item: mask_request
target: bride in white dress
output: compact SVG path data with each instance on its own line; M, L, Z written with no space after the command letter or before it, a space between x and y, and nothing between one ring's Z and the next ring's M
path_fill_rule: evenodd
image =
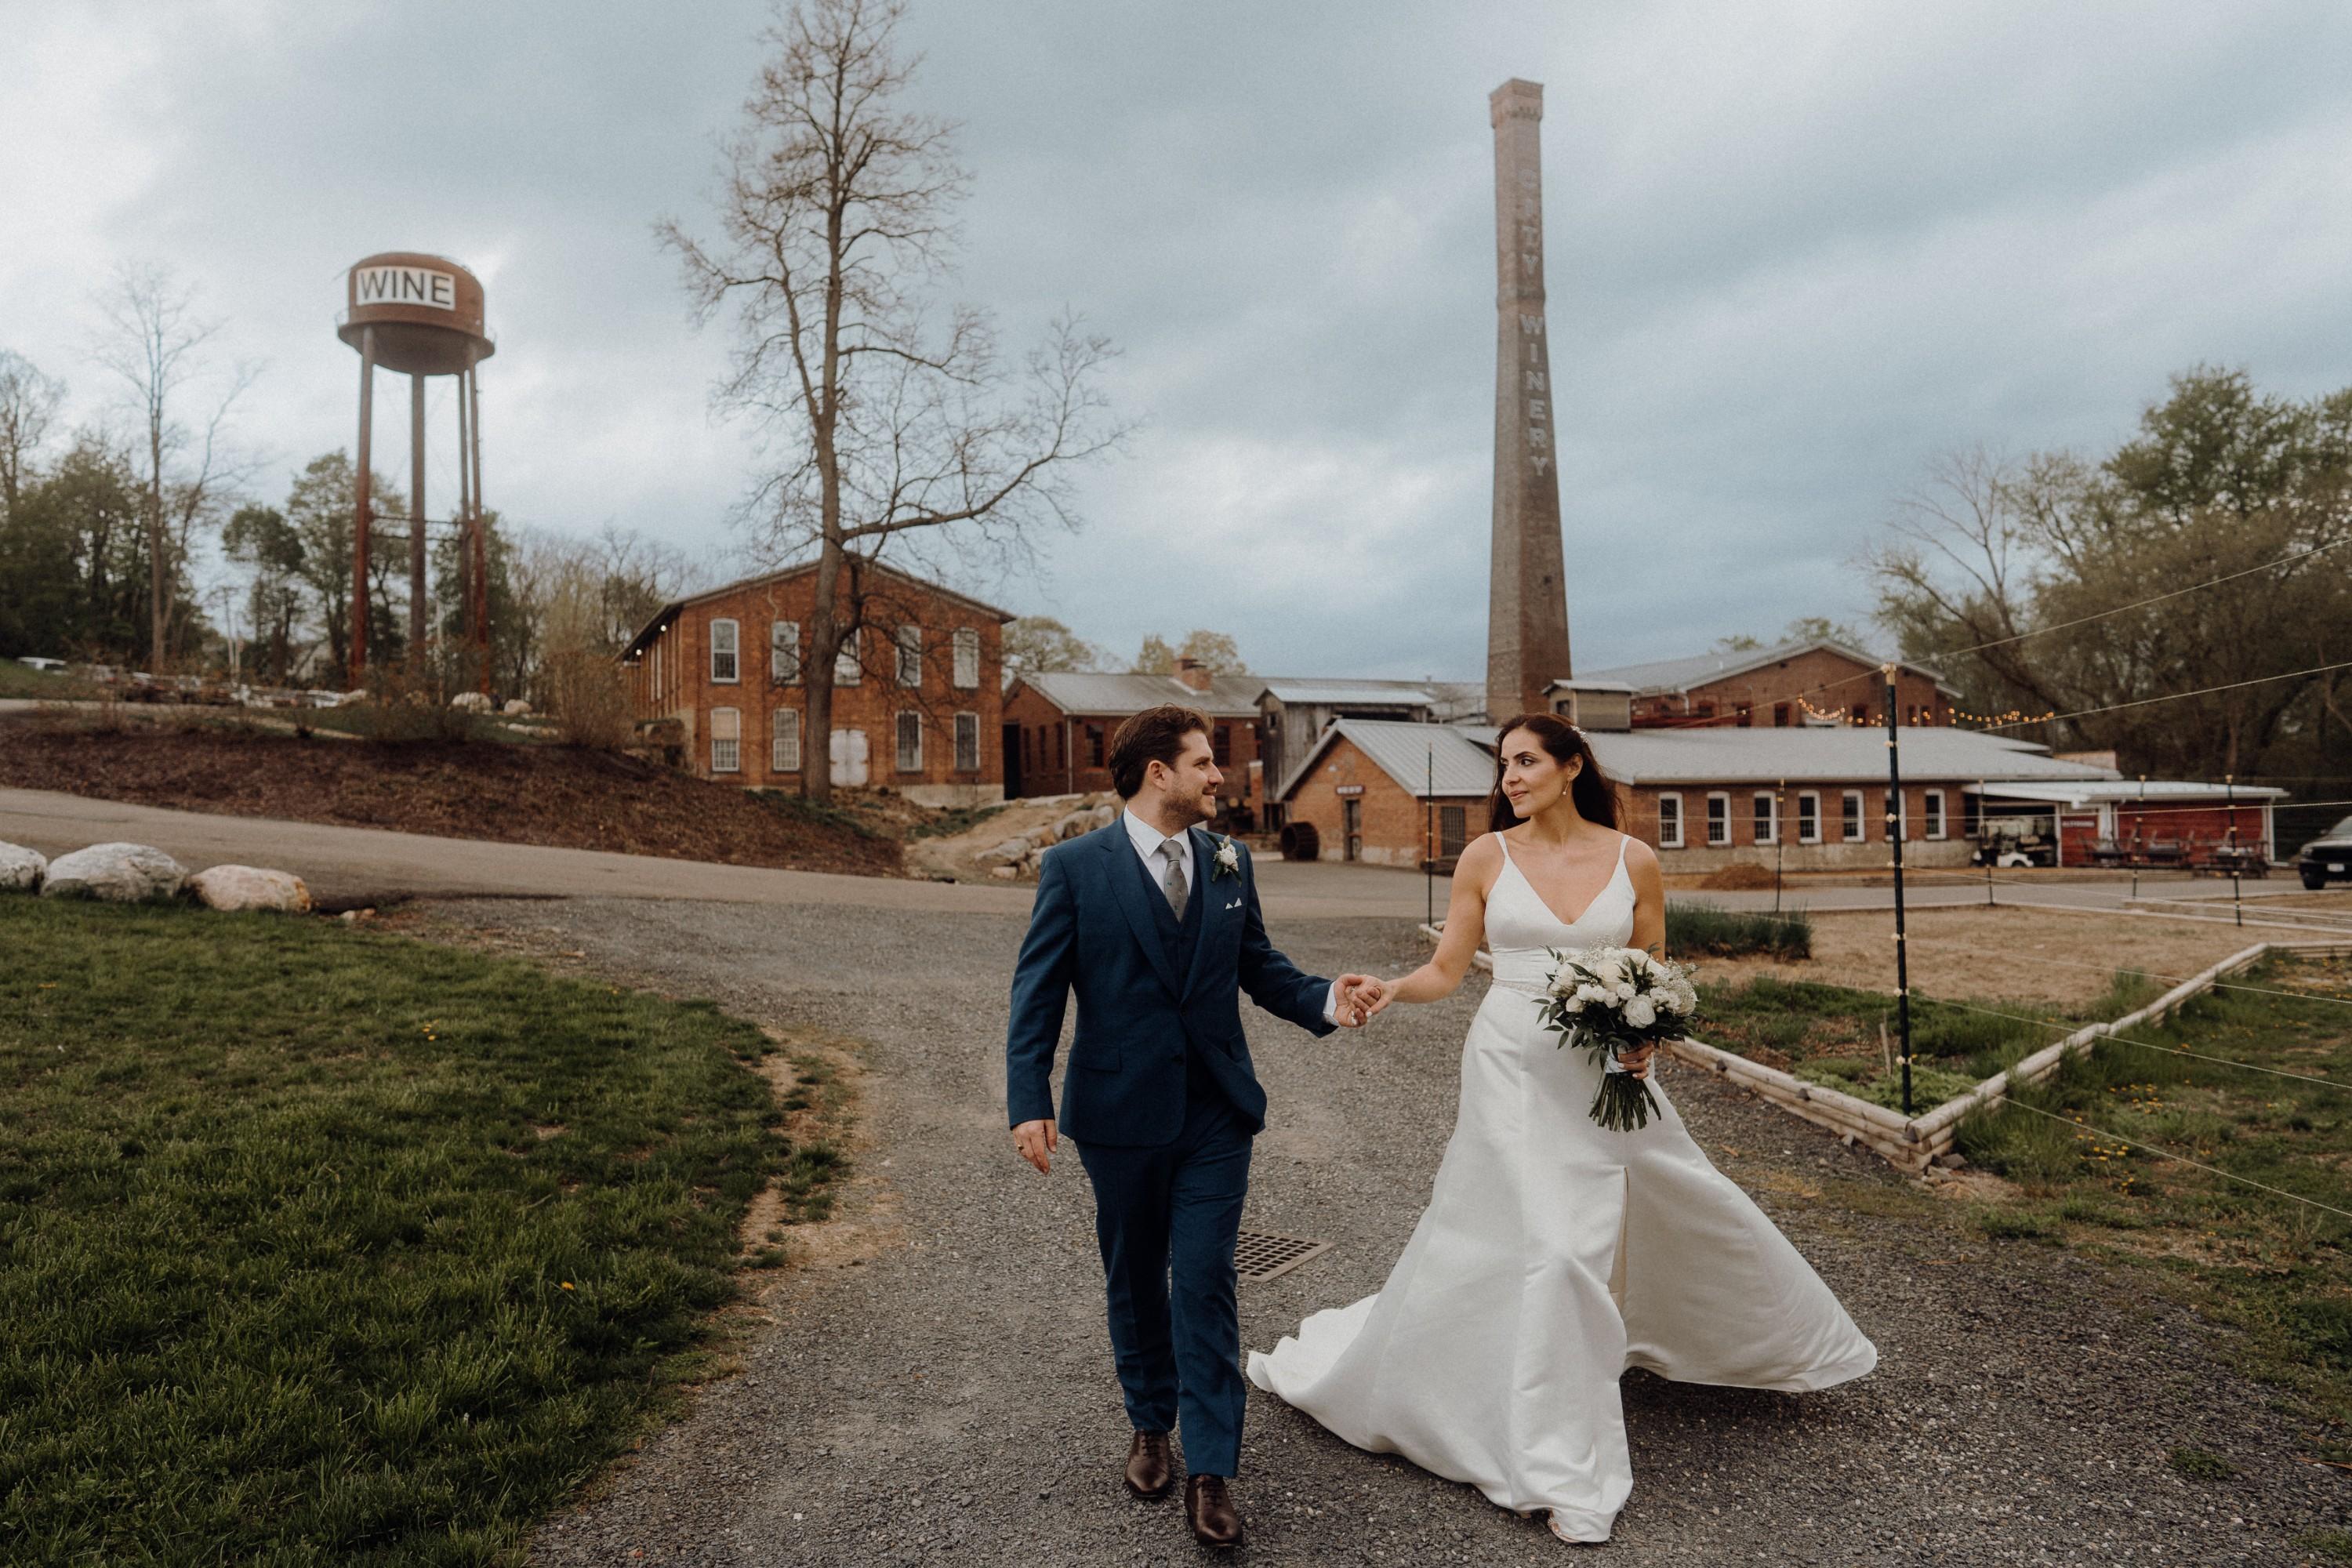
M1493 954L1494 980L1465 1042L1458 1120L1424 1214L1379 1294L1307 1317L1296 1335L1248 1358L1249 1378L1365 1450L1397 1453L1520 1513L1546 1510L1552 1532L1569 1542L1604 1542L1633 1486L1618 1380L1635 1365L1674 1380L1787 1391L1822 1389L1871 1372L1877 1354L1818 1276L1748 1196L1710 1165L1658 1084L1659 1113L1639 1131L1606 1131L1589 1117L1601 1068L1543 1026L1538 998L1557 952L1601 944L1664 948L1663 889L1655 854L1615 830L1615 798L1580 731L1549 714L1515 718L1499 735L1495 826L1463 853L1437 955L1370 1005L1438 1000L1459 987L1483 935Z

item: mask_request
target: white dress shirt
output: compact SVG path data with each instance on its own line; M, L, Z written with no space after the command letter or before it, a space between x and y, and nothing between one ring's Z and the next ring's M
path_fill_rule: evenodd
M1129 807L1122 812L1122 819L1131 843L1144 865L1154 889L1164 889L1167 863L1160 847L1171 841L1171 837L1162 833ZM1193 857L1188 833L1177 837L1181 853L1176 858L1185 886L1188 902L1192 894L1194 872ZM1323 1016L1327 1022L1338 1022L1339 998L1338 982L1332 982Z

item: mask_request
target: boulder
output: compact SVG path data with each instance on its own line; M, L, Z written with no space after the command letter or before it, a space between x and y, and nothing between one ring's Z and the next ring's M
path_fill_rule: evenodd
M189 889L203 905L217 910L236 911L258 910L304 912L313 908L310 893L301 879L285 871L220 864L197 874L189 880Z
M38 892L48 865L47 858L29 848L0 841L0 891Z
M492 708L491 700L485 694L478 691L468 691L459 693L451 699L450 705L452 709L472 713L488 713Z
M975 863L984 866L1002 864L1017 864L1026 856L1039 847L1034 839L1027 837L1014 837L974 855Z
M92 846L60 857L49 863L41 890L42 897L60 898L78 897L121 902L166 901L180 896L188 875L177 862L158 849L141 845L118 842Z
M532 712L532 708L528 700L519 698L510 699L503 705L502 711L503 715L509 717L530 716Z

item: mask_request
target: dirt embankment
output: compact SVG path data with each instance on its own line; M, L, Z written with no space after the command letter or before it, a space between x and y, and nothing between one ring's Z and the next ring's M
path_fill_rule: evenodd
M890 835L863 833L837 816L812 814L788 799L753 795L623 755L556 745L511 745L424 741L384 743L188 729L145 729L116 733L63 731L26 723L0 723L0 786L57 791L151 806L763 867L887 876L900 875L900 844Z

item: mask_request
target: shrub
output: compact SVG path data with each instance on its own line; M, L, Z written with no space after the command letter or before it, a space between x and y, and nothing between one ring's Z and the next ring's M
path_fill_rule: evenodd
M556 721L560 734L568 744L617 752L634 738L634 705L625 669L612 657L593 649L578 648L551 653L544 661L541 674L543 703Z

